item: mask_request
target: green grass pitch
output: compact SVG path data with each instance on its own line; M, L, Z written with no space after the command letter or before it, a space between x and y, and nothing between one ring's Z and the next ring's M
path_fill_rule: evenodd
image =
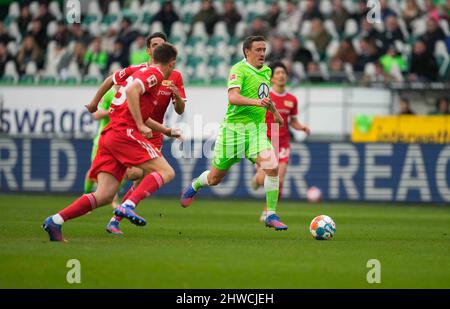
M146 227L136 227L125 221L121 224L126 237L115 237L106 233L104 228L112 212L111 207L103 207L86 216L64 224L63 232L69 243L50 243L46 233L40 228L43 220L72 201L75 197L67 196L0 195L1 214L0 219L0 288L320 288L450 288L450 207L423 205L422 206L328 203L313 205L300 202L284 201L280 204L278 213L290 229L286 232L278 232L265 228L258 220L264 202L260 200L249 201L231 200L210 200L199 197L189 209L181 209L176 199L149 198L139 206L138 212L149 221ZM318 214L326 214L332 217L337 225L336 237L330 241L315 241L309 235L309 222ZM78 259L81 264L81 284L69 284L66 280L67 269L66 264L69 259ZM369 284L366 280L368 259L378 259L381 264L381 284Z

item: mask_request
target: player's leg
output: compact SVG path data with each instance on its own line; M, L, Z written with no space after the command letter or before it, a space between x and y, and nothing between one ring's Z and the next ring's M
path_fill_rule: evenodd
M265 130L261 129L256 133L251 135L249 139L249 146L248 155L249 159L253 161L253 156L257 153L255 161L265 173L264 182L264 188L266 195L267 216L265 220L265 224L266 226L275 228L275 230L286 230L287 226L281 222L276 213L277 203L278 205L279 185L278 156L272 145L268 139Z
M279 162L279 177L280 181L279 190L279 200L281 200L285 176L286 175L288 163L286 162Z
M97 208L105 205L111 203L119 187L119 181L112 175L101 171L97 176L98 183L96 191L93 193L85 194L76 200L71 204L56 214L47 218L44 222L43 226L44 230L48 232L51 241L63 241L61 227L64 222L82 216L91 211Z
M86 194L91 193L94 185L95 181L89 177L89 170L86 174L85 178L84 187L84 194ZM98 137L97 137L94 139L93 146L91 153L91 163L93 162L97 153L98 149Z
M255 175L252 177L251 182L251 188L256 191L258 188L264 184L265 173L264 172L259 166L257 166Z
M124 180L123 180L122 184L128 180L133 181L133 183L122 199L120 203L118 202L115 208L128 199L128 198L134 191L144 176L145 174L143 170L136 167L132 167L127 169ZM106 227L106 231L113 234L117 234L121 235L124 233L119 229L119 224L123 217L113 215Z

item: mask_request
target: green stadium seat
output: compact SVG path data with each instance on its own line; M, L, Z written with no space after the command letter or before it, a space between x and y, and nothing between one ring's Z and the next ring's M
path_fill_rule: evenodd
M14 76L9 75L5 75L0 78L0 84L14 84L16 81L14 77Z
M53 85L57 84L58 81L56 77L54 76L44 76L39 80L39 84L46 85Z
M117 21L118 20L118 16L115 14L109 14L107 15L103 18L102 23L109 26L110 25Z
M27 85L34 84L36 81L36 77L32 75L22 75L19 80L19 84Z
M60 81L60 84L63 85L74 85L78 84L78 81L76 77L69 77L64 80Z

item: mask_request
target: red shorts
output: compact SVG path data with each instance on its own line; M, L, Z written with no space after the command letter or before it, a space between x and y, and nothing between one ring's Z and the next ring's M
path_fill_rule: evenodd
M161 151L163 144L163 137L161 134L161 136L155 138L151 138L147 140L156 148Z
M290 156L290 144L288 143L282 143L284 144L280 144L278 147L274 147L276 152L278 156L278 162L288 164Z
M137 166L145 162L156 158L161 157L161 152L145 138L134 129L123 129L119 130L107 129L102 132L99 142L97 154L92 164L89 174L89 178L93 179L97 179L97 175L101 172L105 172L111 174L120 182L123 178L128 167Z

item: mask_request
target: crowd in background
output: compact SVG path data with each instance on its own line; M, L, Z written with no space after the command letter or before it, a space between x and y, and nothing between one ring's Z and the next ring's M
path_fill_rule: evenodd
M152 31L163 30L182 52L180 66L186 70L186 79L195 80L199 75L204 81L211 81L216 77L225 81L227 72L219 66L225 64L226 69L243 57L240 46L242 39L249 35L264 35L269 41L268 62L282 60L289 68L292 82L308 81L313 82L362 82L416 81L423 82L448 80L450 0L418 0L394 1L380 0L380 23L375 23L367 16L372 15L366 1L325 0L321 1L306 0L268 1L227 0L223 1L198 0L164 1L116 1L95 0L102 17L95 28L88 20L91 12L85 10L80 23L68 24L62 15L61 1L22 1L11 4L9 11L4 13L0 25L0 76L15 75L20 80L37 76L51 76L58 80L65 80L71 76L82 82L86 76L102 77L118 68L147 61L145 37ZM111 2L115 2L120 11L111 15ZM152 14L145 11L146 5L155 9L155 2L159 9ZM139 14L119 14L133 8ZM197 11L192 13L188 7L197 7ZM194 55L200 58L196 63Z

